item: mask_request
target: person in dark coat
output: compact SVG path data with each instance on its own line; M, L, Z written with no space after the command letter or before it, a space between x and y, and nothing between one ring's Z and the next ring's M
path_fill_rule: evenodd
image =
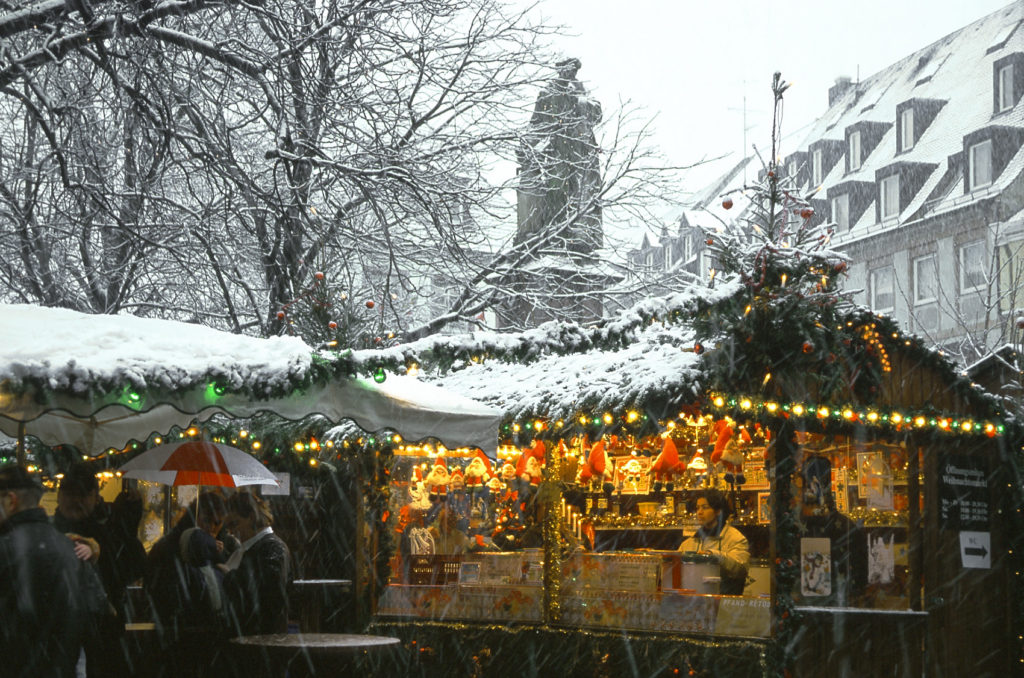
M82 566L74 551L72 542L52 526L46 513L38 504L44 490L23 467L15 465L0 469L0 621L0 663L2 675L20 678L73 678L81 647L82 608L80 574Z
M57 507L53 519L54 527L67 535L72 534L94 540L99 546L97 566L110 607L109 613L100 615L91 634L87 634L85 641L87 676L96 678L128 674L130 663L124 640L124 626L129 620L126 608L127 586L144 575L145 550L137 535L142 512L141 497L124 491L111 506L101 498L95 473L87 465L75 464L65 473L59 485Z
M200 536L195 528L206 536L201 540L212 547L207 555L211 557L224 551L224 544L215 537L220 534L226 515L225 501L216 491L206 491L193 501L172 529L152 547L147 557L144 587L151 603L161 642L161 657L154 675L175 677L217 675L210 669L228 632L219 579L206 576L193 557L197 554L192 543Z
M232 633L240 635L287 633L288 611L287 589L290 584L290 552L285 543L272 530L273 517L269 507L259 496L243 491L228 497L226 527L242 542L242 546L229 560L225 567L224 585L232 617Z

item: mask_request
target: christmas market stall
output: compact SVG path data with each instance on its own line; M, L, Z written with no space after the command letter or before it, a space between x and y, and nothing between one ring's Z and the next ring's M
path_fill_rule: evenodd
M319 353L295 337L258 338L232 334L193 324L128 316L94 315L28 305L0 305L0 330L0 431L16 439L16 448L0 455L0 463L19 461L38 471L49 488L72 463L86 463L99 475L105 499L112 502L126 483L118 469L148 448L176 440L203 439L240 448L274 471L281 483L258 488L273 505L277 527L293 551L296 578L340 578L354 580L356 601L368 583L354 573L369 537L356 529L365 526L376 464L361 447L349 445L333 450L333 441L294 433L328 428L343 421L354 422L370 441L374 432L387 429L389 436L467 446L495 452L499 411L405 375L386 375L379 365L353 361L347 353ZM137 483L145 502L140 538L147 546L160 537L179 509L193 498L198 487L169 487L152 483ZM356 623L347 611L334 611L346 630Z
M424 675L473 675L515 665L529 675L675 675L1005 675L1021 664L1019 585L1022 524L1018 472L1019 432L998 401L957 372L952 362L887 318L851 304L838 285L847 264L793 202L764 221L777 227L709 235L720 271L710 284L641 304L592 328L553 322L520 334L488 334L396 348L382 357L399 362L430 354L443 365L436 383L504 411L498 461L447 458L431 451L428 465L399 466L392 476L392 500L401 533L390 582L380 599L375 627L415 644Z

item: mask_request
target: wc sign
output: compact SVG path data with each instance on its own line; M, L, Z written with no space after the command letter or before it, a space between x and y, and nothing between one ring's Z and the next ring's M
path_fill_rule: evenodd
M981 532L961 531L959 534L961 551L962 564L963 568L991 569L990 532Z

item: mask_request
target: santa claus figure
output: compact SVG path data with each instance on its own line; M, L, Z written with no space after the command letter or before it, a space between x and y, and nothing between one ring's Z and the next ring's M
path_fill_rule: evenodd
M658 492L664 489L670 492L674 489L674 477L685 473L685 468L680 461L677 448L671 437L665 437L661 451L652 464L650 470L654 478L653 491Z
M444 501L447 497L448 486L450 481L450 475L444 458L439 456L427 475L424 479L424 486L432 503L439 503Z
M486 487L493 475L492 468L490 460L482 451L478 450L465 469L465 485L467 490L471 493Z

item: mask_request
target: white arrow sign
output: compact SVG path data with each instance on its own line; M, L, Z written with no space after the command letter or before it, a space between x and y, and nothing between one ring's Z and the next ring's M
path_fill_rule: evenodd
M962 564L964 568L991 569L991 555L990 532L980 532L962 531L959 533L960 539Z

